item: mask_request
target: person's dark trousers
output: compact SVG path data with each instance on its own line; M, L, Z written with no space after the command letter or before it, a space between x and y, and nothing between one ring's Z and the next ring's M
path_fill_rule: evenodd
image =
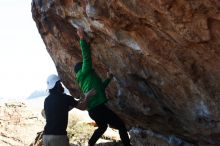
M92 136L89 141L89 146L94 146L94 145L99 138L103 135L107 128L108 124L115 128L119 130L119 134L123 144L125 145L123 146L131 146L129 138L127 132L127 130L123 122L116 114L103 104L96 107L90 111L89 110L89 115L96 123L98 127L94 132Z

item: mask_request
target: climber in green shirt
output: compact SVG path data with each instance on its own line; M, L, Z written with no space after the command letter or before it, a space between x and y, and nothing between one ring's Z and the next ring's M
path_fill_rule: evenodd
M98 127L94 132L92 136L89 141L89 146L93 146L96 142L103 134L106 131L108 124L115 128L119 130L120 137L122 141L125 146L131 146L130 141L127 132L127 130L123 122L113 111L108 108L105 104L107 102L107 98L105 93L105 89L111 80L113 76L112 74L108 74L108 78L103 82L99 76L95 71L92 66L92 61L90 47L85 38L85 36L84 32L82 28L79 28L77 32L78 35L80 39L80 43L82 54L83 61L78 63L75 65L74 70L76 74L76 80L82 92L85 93L92 89L96 89L96 95L92 96L88 101L87 105L87 109L90 117L95 121Z

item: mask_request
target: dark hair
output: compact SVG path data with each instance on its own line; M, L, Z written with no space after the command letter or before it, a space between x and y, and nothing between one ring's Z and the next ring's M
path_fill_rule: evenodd
M64 89L60 81L57 81L55 85L52 89L49 89L49 93L51 94L52 93L63 93L64 91Z
M83 62L78 62L74 67L74 72L76 73L80 70L81 70Z

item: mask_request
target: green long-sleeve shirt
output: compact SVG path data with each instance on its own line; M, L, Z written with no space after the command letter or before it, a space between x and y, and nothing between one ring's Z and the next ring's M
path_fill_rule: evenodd
M86 42L85 40L81 39L80 42L80 46L81 46L83 62L81 70L78 71L76 75L76 79L83 93L85 93L92 89L95 89L97 94L89 99L87 109L88 111L99 105L104 103L107 102L106 94L105 93L105 89L109 83L111 79L107 79L103 82L101 79L92 67L92 61L90 47Z

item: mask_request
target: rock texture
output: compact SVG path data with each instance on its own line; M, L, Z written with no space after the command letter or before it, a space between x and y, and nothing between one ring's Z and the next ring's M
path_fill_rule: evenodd
M32 142L35 137L37 132L43 129L44 125L43 119L40 114L40 113L41 112L37 113L27 107L24 103L20 102L8 102L10 103L1 104L0 107L0 145L3 146L27 146Z
M107 93L112 99L108 105L119 114L124 120L129 128L134 127L138 127L144 130L151 130L164 136L173 135L194 145L220 145L220 66L220 0L104 0L32 0L32 12L39 31L48 51L52 58L61 77L63 82L73 95L80 95L74 81L73 65L81 59L81 53L78 40L76 33L76 28L82 26L90 38L94 68L104 78L107 71L110 70L114 73L114 80L109 87Z

